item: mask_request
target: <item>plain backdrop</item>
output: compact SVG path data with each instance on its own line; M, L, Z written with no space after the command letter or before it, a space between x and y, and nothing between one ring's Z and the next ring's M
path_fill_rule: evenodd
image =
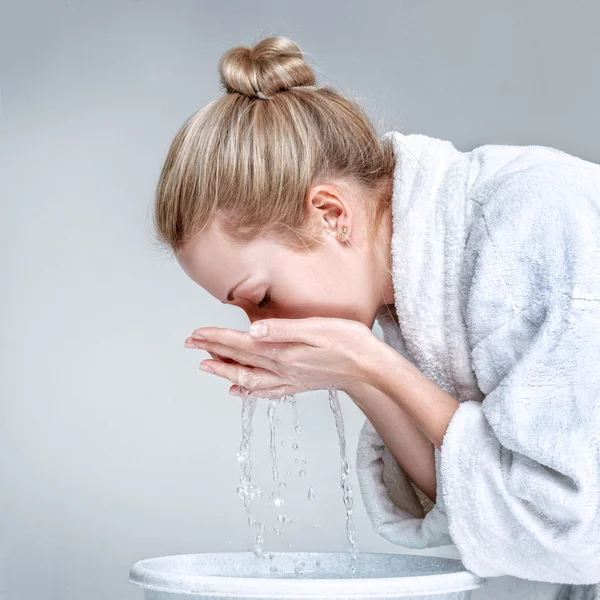
M462 151L487 143L549 145L600 163L598 3L590 1L395 1L345 2L55 1L2 1L0 17L1 214L0 445L0 598L4 600L97 600L141 598L141 591L127 582L129 567L138 559L170 554L251 549L253 535L236 489L239 484L240 399L227 395L228 382L196 369L207 353L185 349L182 342L196 328L209 325L247 329L246 314L234 307L225 306L187 278L177 263L156 252L150 242L153 192L169 144L185 118L221 94L216 63L226 49L274 35L289 36L303 47L322 84L331 85L361 101L381 133L391 129L449 139ZM291 404L279 407L278 451L287 513L292 519L281 540L272 532L276 514L263 506L266 550L347 550L337 439L326 391L296 397L302 433L295 435ZM253 441L255 481L269 493L272 486L265 399L257 408ZM357 539L360 550L402 552L371 531L353 471ZM340 393L352 468L362 412ZM457 557L454 546L424 552ZM315 485L315 500L307 499L308 485Z

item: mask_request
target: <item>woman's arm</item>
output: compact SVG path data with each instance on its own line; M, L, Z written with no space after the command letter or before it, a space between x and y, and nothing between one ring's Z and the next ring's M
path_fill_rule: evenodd
M348 387L344 390L354 401L364 413L396 460L413 482L421 490L435 503L436 499L436 477L434 457L434 445L404 410L379 390L364 382L359 382Z
M427 377L421 371L389 345L379 342L377 356L372 356L366 371L366 381L399 408L406 413L424 435L440 450L448 426L460 404L456 399Z

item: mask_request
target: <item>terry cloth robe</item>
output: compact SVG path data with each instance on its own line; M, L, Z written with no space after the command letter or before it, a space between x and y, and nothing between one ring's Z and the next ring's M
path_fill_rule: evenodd
M459 151L450 142L422 135L389 131L381 139L391 138L397 159L392 202L392 265L397 325L385 306L376 314L386 342L460 403L444 436L441 450L435 449L438 500L434 506L409 479L367 419L359 435L356 460L357 475L366 509L375 531L394 544L417 549L454 544L466 569L484 578L507 576L545 583L543 599L599 597L600 566L600 166L546 146L483 145L468 152Z

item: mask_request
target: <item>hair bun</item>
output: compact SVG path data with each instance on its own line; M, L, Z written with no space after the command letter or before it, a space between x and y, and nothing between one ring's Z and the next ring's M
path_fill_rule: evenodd
M239 93L249 97L270 98L278 92L301 86L310 86L316 83L314 71L308 64L300 47L287 37L274 36L262 40L253 47L239 46L233 48L224 53L219 62L219 70L221 82L228 93Z

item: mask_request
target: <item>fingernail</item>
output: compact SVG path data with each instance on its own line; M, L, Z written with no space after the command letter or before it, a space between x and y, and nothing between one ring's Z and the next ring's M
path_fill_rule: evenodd
M207 339L203 336L199 334L194 333L191 337L195 338L196 339L205 340Z
M198 346L196 344L188 342L185 342L184 345L187 349L188 348L198 349Z
M230 391L229 392L230 395L239 396L239 393L235 391L232 390Z
M250 325L249 330L249 334L254 338L258 338L263 337L267 335L267 325L260 323L258 324L254 324Z
M210 373L214 374L214 370L210 367L206 365L202 364L198 367L202 370L208 373Z

